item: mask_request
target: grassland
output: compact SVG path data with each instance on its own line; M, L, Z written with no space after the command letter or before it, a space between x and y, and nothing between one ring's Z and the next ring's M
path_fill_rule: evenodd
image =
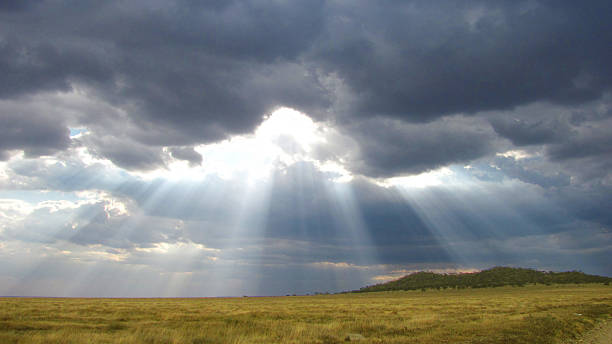
M0 343L344 343L347 338L360 339L358 343L558 343L573 338L612 316L612 287L599 284L579 285L534 285L523 287L410 291L287 297L267 297L192 299L72 299L50 298L0 298Z

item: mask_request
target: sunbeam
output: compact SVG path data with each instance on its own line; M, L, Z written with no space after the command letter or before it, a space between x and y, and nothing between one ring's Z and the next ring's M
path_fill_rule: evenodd
M512 237L544 237L552 235L559 230L550 225L556 221L564 222L559 217L560 209L553 204L549 204L538 196L536 190L532 190L516 181L509 181L503 184L480 181L460 173L456 173L444 183L437 183L424 187L414 187L400 184L395 186L426 226L436 240L450 255L455 263L468 267L483 267L481 262L486 260L487 264L507 265L517 261L526 266L546 266L545 262L534 258L528 247L520 248L512 247ZM524 205L529 203L538 204L539 209L535 212ZM547 228L542 227L541 222L547 223ZM521 191L516 192L518 186ZM534 245L532 249L538 250Z
M192 151L201 156L200 164L184 160L169 147L162 148L167 159L160 168L144 171L128 171L78 145L71 149L77 156L40 157L36 162L19 153L1 164L4 183L38 183L56 186L65 192L38 192L37 201L24 199L26 193L2 191L0 238L6 238L0 250L16 249L24 242L37 241L42 248L19 273L11 269L4 290L16 295L27 289L31 295L53 289L55 295L89 296L270 295L349 290L421 269L441 271L469 271L495 264L521 264L527 266L554 268L554 252L567 251L563 242L574 235L560 209L535 187L519 180L473 173L476 167L449 166L414 175L407 174L374 178L353 175L351 163L360 155L346 155L332 147L342 134L326 122L316 122L306 115L286 107L269 114L251 134L236 135L217 143L196 145ZM40 279L40 288L31 285L49 266L51 258L63 278ZM85 140L96 132L82 129L72 131L71 141ZM565 259L565 267L590 263L588 258ZM497 156L506 159L529 159L528 155L507 154Z
M340 236L345 238L339 239L344 241L342 245L354 248L348 258L351 265L363 266L365 267L378 264L377 253L373 248L374 247L369 230L362 217L361 212L356 200L350 184L346 183L340 183L328 182L328 191L331 199L334 219L337 223L336 228L340 229ZM364 282L369 279L364 269L356 269L357 273ZM345 288L349 287L341 283L347 279L337 277L336 280L342 284L338 287Z

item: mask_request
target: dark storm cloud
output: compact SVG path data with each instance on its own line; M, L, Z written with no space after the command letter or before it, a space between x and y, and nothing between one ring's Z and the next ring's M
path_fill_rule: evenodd
M593 157L598 157L610 161L612 157L612 136L609 130L612 129L612 125L608 124L602 128L598 128L594 130L589 130L587 134L574 137L560 144L551 146L549 148L548 153L551 158L558 160L579 159Z
M573 216L584 221L589 221L598 224L597 228L606 230L609 232L612 225L612 221L609 210L612 205L612 187L598 183L592 185L572 187L560 190L554 196L557 202L563 206Z
M194 166L202 164L202 157L199 153L195 151L193 147L174 147L170 149L171 156L176 159L188 161L190 165Z
M612 49L611 4L607 1L460 2L342 2L332 1L280 2L234 1L199 4L188 0L160 4L111 2L79 4L69 1L5 2L0 17L0 72L4 76L0 97L16 99L25 95L86 89L90 97L101 100L123 111L123 122L141 130L129 140L152 146L186 146L223 139L233 134L251 132L267 113L280 106L292 107L319 118L340 117L339 123L353 123L357 118L368 119L374 115L392 117L413 123L428 122L447 115L506 109L538 101L569 105L599 98L612 85ZM487 152L459 136L452 143L456 151L436 155L415 164L408 161L414 154L384 154L392 158L370 159L362 172L380 175L427 170L448 163L470 160ZM517 124L506 118L492 121L495 131L520 146L556 142L568 131L563 122L524 120ZM110 150L104 155L125 168L154 168L161 165L162 150L137 149L129 159ZM83 115L78 124L96 126L95 135L114 136L116 125L103 116ZM400 167L387 171L391 160L397 160ZM16 149L29 147L23 142L15 141ZM583 116L576 115L573 124L585 120ZM363 151L379 151L372 144Z
M500 118L496 118L491 121L492 126L497 133L503 137L507 138L516 146L520 146L551 143L558 142L569 138L572 134L570 126L565 123L555 120L545 122L541 120L537 121L529 122L517 119Z
M123 168L131 170L148 170L165 167L164 154L161 147L151 146L146 145L139 142L135 142L129 138L122 138L111 136L93 136L88 135L82 140L88 147L93 156L110 159L116 165Z
M367 2L335 3L327 24L326 39L321 40L315 55L327 71L336 73L356 96L352 109L364 115L383 114L413 121L427 121L445 114L461 112L471 113L491 109L504 109L539 100L545 100L566 104L579 103L599 97L602 91L611 87L612 71L608 62L611 56L610 3L605 1L590 2L586 4L569 1L557 2L437 2L413 1L409 2Z
M571 177L574 184L598 181L604 183L609 174L612 159L610 159L610 134L612 130L610 93L606 93L601 99L578 105L567 106L536 103L520 107L510 111L483 113L477 116L487 119L496 133L509 141L512 145L505 144L499 140L495 150L500 153L520 148L520 154L525 154L531 158L513 162L510 158L501 163L500 158L485 158L514 177L521 175L522 180L528 182L528 178L543 186L550 183L543 180L536 182L541 176L551 181L550 177L559 176ZM527 174L519 171L529 164ZM509 168L514 163L518 169Z
M43 0L5 0L0 3L0 10L8 11L12 11L23 10L28 8L42 1Z
M68 148L70 144L69 131L65 124L61 119L57 120L44 113L40 113L23 111L17 106L10 104L0 104L0 111L2 112L0 116L0 158L4 157L3 161L9 157L8 151L15 150L24 150L27 157L37 157L41 155L50 155L58 151Z
M543 150L545 155L552 164L551 168L555 168L560 169L573 176L574 184L578 185L584 183L609 185L610 173L612 166L612 137L609 132L612 132L612 120L607 116L603 117L599 115L601 112L590 111L590 117L594 119L587 121L581 121L577 126L573 127L572 134L563 140L546 145ZM604 112L611 107L609 102L602 107Z
M458 163L465 163L481 157L494 151L494 135L487 126L476 120L461 118L450 118L425 124L407 124L397 120L391 120L379 118L360 122L356 125L346 126L345 131L355 139L352 147L343 144L337 147L336 153L347 162L352 171L371 177L389 177L405 174L416 174L451 164Z
M13 32L5 27L5 22L3 33L0 37L0 70L4 74L3 82L0 87L0 98L9 98L44 91L58 91L63 92L71 90L71 82L77 81L88 82L100 82L107 81L113 71L102 60L102 51L98 51L95 46L79 45L73 46L63 43L59 36L57 44L46 41L32 42L27 35L23 36ZM7 14L0 13L0 17L7 17Z
M256 2L236 2L213 6L200 6L185 2L143 8L133 3L128 4L112 3L73 6L70 2L46 3L21 13L2 14L3 31L0 69L8 78L0 92L0 96L7 97L44 91L68 91L75 84L82 84L92 89L93 94L127 110L131 121L139 125L154 124L180 130L184 140L178 144L219 140L230 134L250 131L261 121L264 114L281 105L307 109L329 103L314 73L295 59L307 47L321 26L321 2L313 1L300 4L263 4ZM162 135L158 142L167 139Z

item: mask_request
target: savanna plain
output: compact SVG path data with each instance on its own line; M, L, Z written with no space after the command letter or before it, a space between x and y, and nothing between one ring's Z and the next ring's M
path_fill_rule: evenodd
M361 343L565 343L574 340L595 326L612 319L612 287L600 284L578 285L532 285L521 287L403 291L305 296L220 298L103 299L89 298L0 298L0 343L342 343L355 340Z

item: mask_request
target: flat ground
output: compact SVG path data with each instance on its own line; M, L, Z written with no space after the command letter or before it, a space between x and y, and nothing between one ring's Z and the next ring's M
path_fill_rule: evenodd
M286 297L271 297L176 299L79 299L47 298L0 298L0 343L343 343L350 339L365 343L562 343L575 339L612 318L612 286L596 285L567 285L511 287L485 289L439 290Z

